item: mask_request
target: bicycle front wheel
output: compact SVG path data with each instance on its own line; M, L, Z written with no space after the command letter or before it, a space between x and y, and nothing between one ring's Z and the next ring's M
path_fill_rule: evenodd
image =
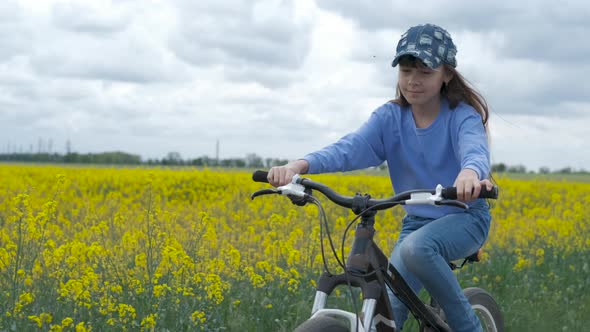
M341 321L332 317L326 316L321 316L312 318L304 322L295 329L294 332L349 332L349 328Z
M504 332L504 323L500 307L490 294L481 288L472 287L464 289L464 293L480 321L483 329L483 331L494 332Z

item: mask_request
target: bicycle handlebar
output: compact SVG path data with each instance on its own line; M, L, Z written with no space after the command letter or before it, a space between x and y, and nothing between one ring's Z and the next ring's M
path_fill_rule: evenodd
M267 171L257 170L253 173L252 178L254 182L258 182L269 183L268 178L268 173Z
M464 203L457 201L457 192L456 187L448 187L444 188L440 185L435 189L421 189L406 191L384 199L374 199L368 198L364 203L365 207L375 210L381 210L389 208L399 204L404 204L408 205L413 204L446 205L451 205L464 208L468 207ZM304 197L305 192L288 186L299 185L305 188L314 189L319 191L336 204L348 208L353 208L358 202L358 198L341 195L325 185L306 178L295 176L292 183L278 188L280 190L276 193L281 193L281 188L289 195ZM489 192L486 187L482 187L478 198L496 199L498 196L498 187L494 186ZM258 170L253 173L253 181L268 183L268 172Z

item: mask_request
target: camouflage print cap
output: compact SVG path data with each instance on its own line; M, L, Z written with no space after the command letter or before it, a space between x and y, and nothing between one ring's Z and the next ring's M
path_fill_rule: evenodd
M397 65L402 55L411 55L421 60L427 66L433 69L445 63L455 67L457 66L456 56L457 50L450 35L445 29L433 24L425 24L412 27L405 33L401 36L396 49L396 54L392 64L393 68Z

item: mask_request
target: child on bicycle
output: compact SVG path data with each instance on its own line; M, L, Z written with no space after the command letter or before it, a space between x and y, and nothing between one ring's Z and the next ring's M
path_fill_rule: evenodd
M481 331L481 325L447 262L468 256L478 250L487 238L491 220L487 201L477 198L482 186L492 189L492 184L489 180L490 164L487 130L488 108L484 98L472 88L455 68L457 50L449 33L437 25L425 24L412 27L399 39L392 65L399 68L396 98L377 108L359 129L343 137L335 143L282 166L270 168L268 181L275 186L285 185L297 174L347 171L377 166L386 160L394 192L400 192L413 189L432 188L438 184L457 187L458 198L471 206L468 210L451 207L417 206L404 206L407 213L402 222L403 226L391 256L391 262L417 294L423 286L441 306L453 331ZM390 293L397 327L400 331L408 315L408 309Z

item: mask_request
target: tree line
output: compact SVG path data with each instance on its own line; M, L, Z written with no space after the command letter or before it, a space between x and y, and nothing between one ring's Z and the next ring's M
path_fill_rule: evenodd
M284 165L289 161L288 159L272 158L264 158L254 153L247 154L242 158L231 158L221 159L204 156L193 158L183 159L180 153L176 152L170 152L165 156L161 158L152 158L144 160L141 156L119 151L114 152L92 153L81 154L76 152L63 154L42 152L38 153L4 153L0 154L0 161L15 162L91 164L134 165L190 166L236 168L269 168L273 166ZM523 165L508 165L504 163L498 163L492 165L491 169L492 173L532 173L547 174L551 173L566 174L582 173L587 175L588 171L581 169L577 170L570 167L565 167L561 169L552 170L547 167L541 167L537 171L528 169ZM383 170L387 168L386 162L378 168Z
M255 154L248 154L243 158L233 158L219 159L206 156L195 158L183 159L179 152L170 152L162 158L151 158L143 160L141 156L119 151L114 152L92 153L68 153L64 154L54 153L4 153L0 154L0 161L9 162L55 163L76 164L100 164L123 165L152 165L175 166L194 166L215 167L238 168L266 168L285 164L290 160L277 158L263 158Z
M523 165L508 165L504 163L498 163L491 166L492 173L528 173L551 174L551 173L558 174L588 174L589 172L583 169L576 170L571 167L565 167L560 169L552 170L548 167L540 167L537 171L533 170L529 170Z

